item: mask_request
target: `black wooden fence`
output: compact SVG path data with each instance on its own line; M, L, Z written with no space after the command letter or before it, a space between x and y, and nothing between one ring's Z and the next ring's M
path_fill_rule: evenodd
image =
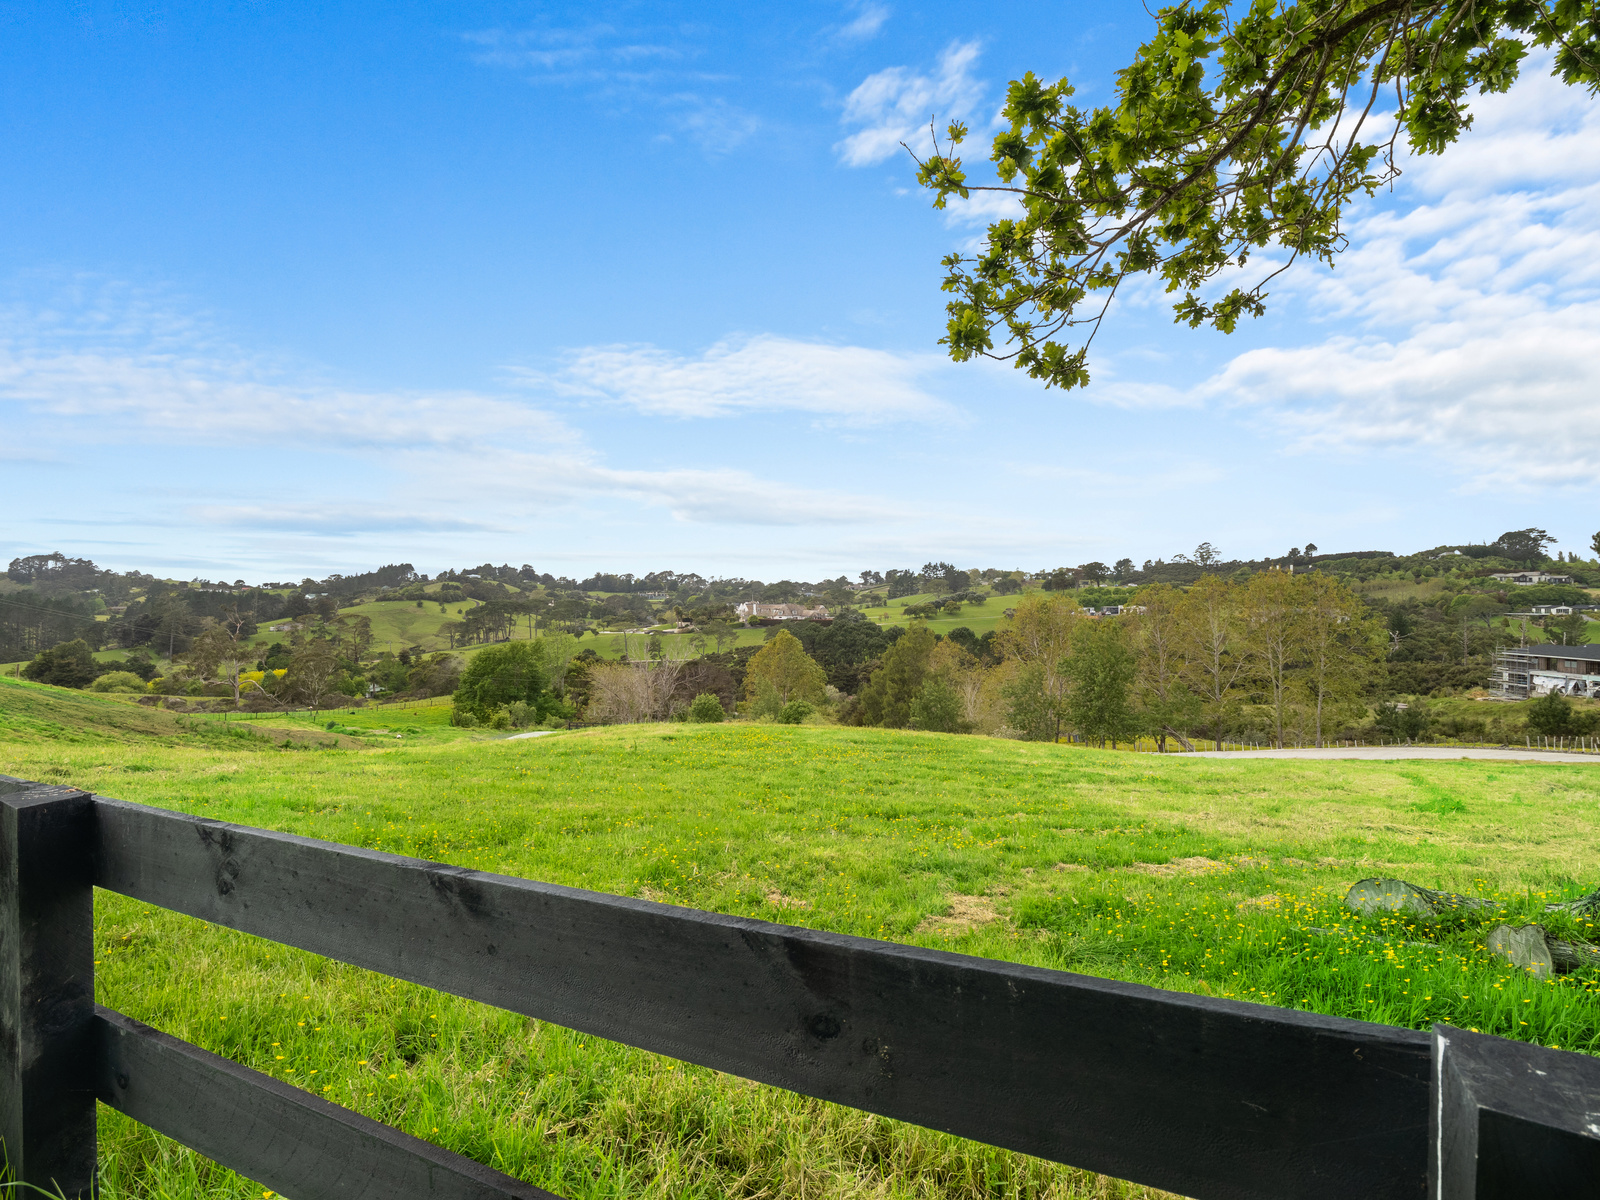
M485 873L263 831L0 776L0 1136L17 1179L87 1197L95 1176L97 1099L296 1200L339 1197L546 1197L550 1194L94 1005L92 894L94 886L416 983L778 1087L1202 1199L1600 1196L1600 1060L1440 1027L1425 1033L766 923Z

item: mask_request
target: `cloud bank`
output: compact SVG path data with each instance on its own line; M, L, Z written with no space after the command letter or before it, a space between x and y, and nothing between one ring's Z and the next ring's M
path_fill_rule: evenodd
M532 508L614 501L658 507L680 521L740 525L840 524L898 511L877 497L801 487L735 469L642 469L608 464L578 430L522 393L377 391L346 387L258 360L206 334L200 325L109 286L74 320L62 320L60 305L14 305L0 313L0 413L10 434L6 457L18 461L50 459L61 445L188 447L179 498L189 521L227 528L345 535L400 530L443 533L510 528ZM875 422L938 404L915 387L916 364L882 352L756 337L720 345L696 360L648 348L593 348L574 352L559 388L611 398L645 412L673 416L727 415L761 409L794 408L851 422ZM338 495L342 475L328 460L354 463L389 480L403 499L392 506ZM294 469L309 473L320 500L287 502L269 496L295 487Z
M792 411L811 414L839 424L862 426L898 421L955 420L960 414L924 389L919 380L943 361L933 355L911 356L854 346L842 346L764 335L723 340L698 356L686 356L646 345L592 347L575 352L556 374L520 373L525 383L550 385L564 392L625 405L647 414L683 418L727 417L748 412Z

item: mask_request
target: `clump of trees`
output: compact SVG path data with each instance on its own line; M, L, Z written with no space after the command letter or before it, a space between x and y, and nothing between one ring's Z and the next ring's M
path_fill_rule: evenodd
M827 677L822 667L806 653L799 639L786 630L780 630L747 662L745 683L749 712L753 715L783 719L788 714L787 723L799 723L826 698Z
M1365 716L1364 692L1381 665L1385 642L1381 625L1348 587L1327 575L1268 571L1239 583L1211 576L1187 591L1159 584L1140 591L1138 611L1115 619L1090 617L1069 591L1038 591L1024 598L981 657L952 638L939 639L925 627L913 627L883 657L850 713L861 724L960 731L969 729L1034 740L1054 740L1069 735L1100 746L1144 735L1192 746L1202 737L1217 743L1248 731L1280 745L1291 739L1322 744L1329 733Z
M1526 706L1525 717L1529 728L1534 734L1546 737L1582 737L1595 733L1600 727L1600 714L1592 711L1579 711L1567 697L1552 691L1532 701Z
M99 672L91 646L84 639L73 639L40 651L22 670L23 679L69 688L86 688L94 681Z
M573 713L562 697L569 663L576 652L575 640L564 633L526 641L515 641L487 648L476 654L462 672L453 695L452 723L458 725L483 725L505 727L542 723L556 716L569 717Z
M50 594L40 589L29 587L0 594L0 662L26 659L68 641L83 641L93 650L101 649L106 639L107 625L95 618L99 606L92 598Z

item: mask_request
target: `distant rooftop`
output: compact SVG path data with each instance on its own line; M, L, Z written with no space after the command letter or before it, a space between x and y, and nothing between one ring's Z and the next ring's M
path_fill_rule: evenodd
M1524 647L1508 647L1505 652L1539 657L1560 658L1588 661L1600 661L1600 644L1563 645L1551 643L1543 643Z

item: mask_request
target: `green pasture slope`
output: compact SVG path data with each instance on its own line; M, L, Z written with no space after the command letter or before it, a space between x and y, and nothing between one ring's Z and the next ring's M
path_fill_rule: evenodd
M466 612L477 605L477 600L449 601L442 612L438 602L429 599L419 608L415 601L371 601L339 609L339 616L366 617L372 621L373 650L397 652L408 647L420 645L425 651L448 649L448 640L439 632L447 622L460 621ZM253 642L263 650L273 642L288 642L288 632L272 633L269 625L262 625Z
M1354 920L1338 903L1351 881L1378 874L1497 898L1513 917L1544 920L1543 903L1599 884L1600 766L1474 762L1349 763L1161 758L960 736L757 724L617 727L514 741L430 724L427 709L333 714L338 745L318 749L245 723L153 713L116 700L0 682L0 771L207 816L563 884L1152 984L1424 1028L1435 1019L1590 1053L1600 1051L1594 971L1538 982L1490 961L1480 948L1483 921L1414 927ZM1157 1193L783 1093L400 983L102 893L96 901L100 1001L160 1028L569 1197L1154 1197ZM261 1197L264 1190L102 1109L105 1196Z
M965 626L981 637L985 633L999 628L1004 618L1005 610L1015 605L1019 597L991 595L983 605L964 604L959 615L953 616L938 615L926 619L927 627L937 633L947 634L953 629ZM913 619L904 613L906 606L922 604L939 598L932 594L919 594L894 599L886 604L860 608L863 615L886 628L897 626L908 627Z

